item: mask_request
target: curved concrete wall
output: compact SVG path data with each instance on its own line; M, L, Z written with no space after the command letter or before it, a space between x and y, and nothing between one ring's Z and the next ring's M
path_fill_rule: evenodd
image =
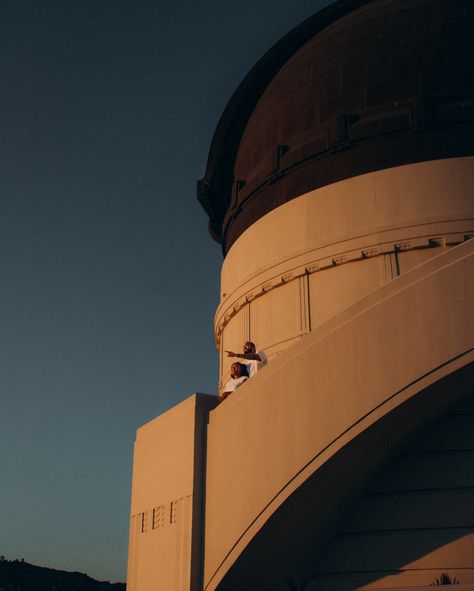
M428 585L439 578L439 570L458 580L462 585L474 581L474 389L467 401L451 409L416 437L374 480L338 530L325 555L313 569L311 583L306 586L305 591L345 591L359 588L374 589Z
M469 241L432 259L379 289L323 325L266 367L209 415L207 456L205 550L205 589L226 589L225 578L231 568L238 569L239 558L269 520L295 492L356 439L417 395L473 360L474 330L472 299L474 288L474 241ZM388 441L385 432L378 442L371 441L370 453L361 454L358 469L362 470L365 456L369 473L379 452L389 456L398 436L392 432ZM424 412L412 414L413 428L422 428L436 408L435 398L429 398ZM443 392L439 405L456 402L456 392ZM351 497L350 478L356 475L345 462L347 479L344 485ZM331 508L335 515L341 513L345 500ZM329 488L328 495L334 495L336 490Z
M232 360L226 357L224 350L240 350L243 341L250 339L272 359L302 337L353 303L399 275L439 253L439 247L445 249L460 243L474 232L474 158L467 157L418 163L366 174L336 183L301 196L272 211L248 228L232 247L223 263L221 286L221 301L215 317L215 333L221 361L220 386L227 381Z

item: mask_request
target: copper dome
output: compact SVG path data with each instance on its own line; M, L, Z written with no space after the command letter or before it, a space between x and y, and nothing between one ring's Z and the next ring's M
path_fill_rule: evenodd
M470 0L342 0L309 18L279 41L253 68L233 95L220 120L211 145L206 173L198 185L198 198L210 217L210 231L226 252L243 231L262 216L287 201L313 189L367 172L413 162L474 154L474 104L473 49L474 5Z

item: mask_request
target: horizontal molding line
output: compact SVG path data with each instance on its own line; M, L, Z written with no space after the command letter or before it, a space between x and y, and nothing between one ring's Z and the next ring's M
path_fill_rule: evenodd
M361 249L339 253L308 262L269 279L249 290L230 304L224 311L216 314L220 317L216 322L214 334L216 345L219 346L221 334L231 319L248 304L267 293L290 283L303 276L331 269L351 263L364 261L391 254L397 254L404 252L436 249L444 247L430 245L435 236L406 240L401 240L396 243L390 243L389 248L382 245L367 246ZM423 244L414 244L401 250L400 245L407 242L414 242L418 240L423 240ZM464 240L457 240L450 242L446 242L446 247L454 247L464 242ZM364 252L377 250L377 254L364 255ZM350 252L354 252L358 253L351 256Z
M230 215L222 220L225 225L222 235L222 244L226 245L229 234L235 221L246 207L252 203L267 187L269 183L267 178L262 178L237 205L230 213ZM335 146L328 146L328 147L314 154L302 158L286 167L282 167L278 172L278 177L271 184L310 164L323 160L334 155L335 151ZM417 126L411 128L405 129L399 131L357 139L354 138L349 141L343 142L339 151L356 150L369 144L374 140L380 140L387 136L392 137L398 137L409 134L413 135L417 130ZM327 184L313 188L303 194L305 194L341 182L347 181L359 175L361 173L356 173ZM427 162L431 162L432 160L418 160L414 162L408 162L389 167L389 169L396 168L406 165L414 165ZM384 170L384 168L362 173L363 174L374 174ZM452 156L448 158L470 158L470 153L463 156ZM249 179L249 186L252 183L253 179ZM441 128L441 124L434 127ZM298 194L292 198L298 198ZM453 127L453 122L449 125ZM459 127L455 123L454 127Z
M396 226L388 225L374 227L370 232L360 233L354 233L328 241L322 242L318 247L298 251L290 256L270 266L266 269L268 271L284 263L290 264L294 260L313 252L344 244L371 238L375 236L379 237L396 232L408 233L417 229L422 229L423 233L413 236L408 234L404 239L398 241L418 240L423 241L432 238L450 237L462 235L462 239L459 239L454 242L463 242L473 237L474 229L472 225L474 221L474 210L467 216L454 216L448 219L438 216L428 218L424 218L415 223ZM429 231L427 227L434 225L439 226L456 225L456 229L447 229L435 232ZM263 273L257 272L250 276L242 285L249 283ZM379 240L376 245L393 244L394 240ZM373 248L373 246L364 246L362 250ZM350 252L357 249L351 249L347 248L344 252ZM226 296L229 298L236 290Z
M434 568L410 568L392 569L388 568L384 570L365 570L331 571L324 571L312 574L313 580L319 577L332 576L341 576L345 577L349 575L370 574L388 576L401 574L418 573L430 573L439 574L442 570L461 571L470 571L474 572L474 566L468 566L463 567L457 566L441 566Z
M338 538L346 536L359 536L383 534L387 534L405 532L437 531L450 531L467 530L467 532L474 531L474 522L473 524L458 526L450 526L428 527L394 528L380 529L353 531L344 531L336 535L335 538Z
M462 236L456 240L446 243L447 246L466 241L474 236L474 229L472 225L474 221L474 211L465 216L454 216L448 219L437 216L423 219L414 223L396 226L388 225L373 227L370 232L360 233L354 233L324 242L313 248L301 250L269 266L266 271L273 269L284 263L290 264L296 259L306 256L310 253L356 241L368 240L372 237L378 237L379 241L375 245L388 245L394 243L393 239L381 240L384 235L396 233L406 233L406 238L397 239L398 242L413 241L421 241L433 247L437 246L429 242L431 238L435 240L441 237L449 237ZM255 280L263 272L259 271L247 278L239 287L226 294L226 298L230 297L243 286ZM440 230L436 232L430 231L428 227L433 225L447 227L444 231ZM359 250L368 250L374 248L373 244L369 246L365 245ZM350 252L359 248L346 248L343 252ZM411 235L415 230L423 232L421 234Z
M401 457L408 457L422 455L448 454L461 453L470 453L474 452L474 448L460 448L458 449L449 449L431 450L411 451L403 453Z
M448 486L446 487L438 487L418 488L404 489L385 491L380 491L366 492L364 496L367 497L387 496L394 495L401 495L417 493L436 492L444 492L463 491L470 490L474 491L474 486Z

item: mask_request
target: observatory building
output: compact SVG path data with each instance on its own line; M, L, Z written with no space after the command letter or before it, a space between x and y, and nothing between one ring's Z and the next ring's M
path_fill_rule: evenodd
M432 585L458 583L455 589L474 589L474 161L474 2L466 0L340 0L303 22L282 39L254 66L230 99L215 132L204 177L198 184L198 197L209 217L209 231L224 251L220 299L215 318L215 341L220 360L219 391L229 378L231 360L224 351L238 351L248 339L266 353L269 363L220 405L215 395L195 394L138 430L134 455L128 577L128 591L330 591L430 589Z

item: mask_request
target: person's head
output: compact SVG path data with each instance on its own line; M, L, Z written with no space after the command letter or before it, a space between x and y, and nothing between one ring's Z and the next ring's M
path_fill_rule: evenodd
M243 346L243 350L244 354L255 354L256 352L256 347L254 343L250 341L246 341Z
M242 364L238 362L234 362L231 367L231 378L236 379L242 377Z

